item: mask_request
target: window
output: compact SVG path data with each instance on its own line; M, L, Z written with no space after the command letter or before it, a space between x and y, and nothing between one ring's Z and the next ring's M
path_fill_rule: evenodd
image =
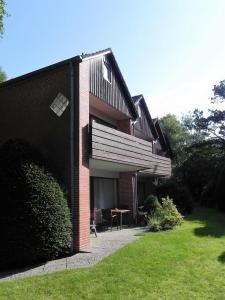
M94 177L94 183L93 187L94 189L93 193L94 199L94 208L100 208L102 209L113 208L117 207L117 179L103 178Z
M112 79L112 72L111 67L109 63L105 58L104 56L103 61L103 75L104 79L110 83L111 83Z
M63 94L59 93L58 93L57 97L54 100L50 106L50 107L59 118L62 115L69 103L69 101Z

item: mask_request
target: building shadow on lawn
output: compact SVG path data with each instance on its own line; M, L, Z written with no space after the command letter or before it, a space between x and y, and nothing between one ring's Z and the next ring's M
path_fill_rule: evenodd
M20 274L30 270L33 270L39 268L44 268L45 263L37 263L39 264L34 264L29 266L23 267L13 268L5 269L0 271L0 280L8 277Z
M49 263L58 262L60 265L61 261L65 266L65 270L67 267L67 259L72 256L79 253L84 253L88 254L92 252L86 251L81 251L76 253L67 255L68 256L63 256L56 259L48 260L50 261L44 261L37 263L30 264L25 266L23 266L4 268L1 270L0 271L0 281L4 279L4 278L8 278L12 277L16 279L17 278L18 278L24 273L30 272L29 276L42 274L42 271L44 275L44 272Z
M201 226L196 228L194 228L194 234L197 236L204 237L209 236L213 237L218 238L225 236L225 214L217 211L213 209L201 208L196 208L193 214L189 216L188 215L185 219L189 221L197 222L202 225Z
M225 263L225 251L218 257L218 261L222 263Z

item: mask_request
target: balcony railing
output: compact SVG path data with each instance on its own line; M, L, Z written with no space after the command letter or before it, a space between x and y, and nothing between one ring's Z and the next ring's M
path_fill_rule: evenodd
M132 166L136 166L140 170L146 170L147 173L152 174L164 176L169 176L171 172L171 163L170 159L152 153L152 143L108 127L93 121L91 125L91 158L94 159L124 164Z

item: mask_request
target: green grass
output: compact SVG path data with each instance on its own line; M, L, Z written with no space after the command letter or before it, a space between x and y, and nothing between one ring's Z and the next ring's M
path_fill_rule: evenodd
M143 237L108 257L94 267L60 272L42 276L31 277L10 282L4 282L0 284L0 299L29 299L110 299L183 299L225 299L225 216L212 210L199 209L185 221L182 226L173 231L157 233L146 233Z

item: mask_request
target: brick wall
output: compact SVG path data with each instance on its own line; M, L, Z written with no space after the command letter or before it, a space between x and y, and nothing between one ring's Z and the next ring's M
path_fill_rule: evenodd
M74 250L79 251L84 249L90 244L90 199L89 194L90 190L89 175L89 168L88 164L89 160L88 135L89 113L89 62L88 61L76 64L75 71L75 94L76 92L75 101L75 134L74 136L75 140L74 175L75 175L74 182L75 189L74 202Z
M118 125L117 129L128 134L131 134L131 136L133 132L132 127L131 120L129 119L123 119L125 120L120 120L118 121Z

